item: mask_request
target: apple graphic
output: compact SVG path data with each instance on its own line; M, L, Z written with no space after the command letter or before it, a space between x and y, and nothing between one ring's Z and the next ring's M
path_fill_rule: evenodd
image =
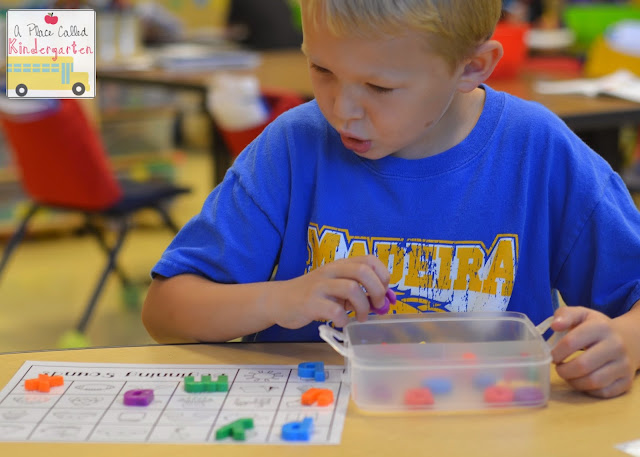
M44 17L45 23L54 25L58 22L58 18L57 16L53 16L53 13L49 13Z

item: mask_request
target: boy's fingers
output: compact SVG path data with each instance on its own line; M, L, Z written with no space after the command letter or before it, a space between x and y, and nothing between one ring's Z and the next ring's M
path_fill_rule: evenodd
M388 269L380 260L380 259L372 255L366 256L366 258L369 263L382 283L385 285L385 290L390 280L390 273Z
M554 319L551 324L551 329L555 331L565 331L577 326L586 320L592 310L582 307L576 307L564 306L555 311Z
M602 338L599 332L594 331L591 325L583 325L572 329L564 336L560 339L551 352L553 363L560 363L579 350L585 349L593 345Z
M614 359L613 355L608 345L601 341L568 362L563 363L557 362L556 371L563 379L567 380L576 379L587 376L601 367L603 367Z
M586 392L595 392L599 390L605 390L621 379L625 379L626 377L620 363L616 361L606 364L588 375L572 379L567 379L567 381L574 389Z
M348 321L348 316L343 306L335 301L335 300L328 299L323 299L316 302L316 310L317 314L313 317L313 320L325 320L330 321L338 327L342 327L346 325Z
M603 398L612 398L620 395L624 393L630 389L632 381L631 378L624 377L617 380L611 384L605 387L598 389L584 391L588 394L596 397Z
M587 319L591 311L586 308L580 307L562 307L557 310L551 325L551 329L557 332L567 331L567 334L562 337L556 344L551 352L554 363L560 363L576 351L583 349L595 343L600 337L594 333L589 331L588 325L583 325Z
M350 306L354 311L358 319L361 320L367 316L369 312L369 302L365 293L358 282L348 279L337 279L330 282L330 295L336 299L348 302Z
M360 281L360 285L364 288L364 292L367 297L369 304L374 306L376 308L380 308L385 305L385 301L386 287L380 281L378 277L374 275L363 275L362 281Z
M359 261L347 262L341 262L332 269L332 276L338 280L343 279L354 281L358 285L364 287L363 294L368 295L374 307L379 308L383 307L385 303L386 283L382 282L379 276L374 270L372 260L362 256ZM360 301L352 302L357 315L359 311L365 313L365 309L360 307ZM346 296L343 290L341 297L347 299L356 298L353 293ZM366 312L368 313L369 309L369 301L367 300Z
M355 269L356 265L365 269L360 271L369 270L382 283L386 286L388 283L390 278L390 274L388 270L378 258L372 255L368 255L366 256L361 256L344 259L340 259L329 264L334 270L334 275L342 276Z

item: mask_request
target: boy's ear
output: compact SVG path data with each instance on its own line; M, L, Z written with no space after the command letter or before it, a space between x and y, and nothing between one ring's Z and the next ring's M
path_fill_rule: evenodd
M464 92L469 92L473 90L489 78L495 67L503 55L503 49L501 43L495 40L490 40L481 44L467 62L459 79L458 85L458 89Z

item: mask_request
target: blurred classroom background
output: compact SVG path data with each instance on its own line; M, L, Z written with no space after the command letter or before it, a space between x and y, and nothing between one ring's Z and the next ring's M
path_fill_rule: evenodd
M301 40L298 3L292 0L4 0L0 6L0 29L4 28L6 11L11 8L91 8L97 10L97 98L81 102L95 125L117 176L140 182L167 181L191 188L191 193L177 197L168 209L179 227L198 211L203 201L240 150L277 114L312 97L304 61L299 51ZM624 175L633 193L640 192L638 130L640 123L640 84L634 78L640 75L640 0L600 2L512 0L504 2L504 18L494 36L504 44L506 55L488 84L549 106ZM149 283L149 271L173 236L154 213L135 214L133 228L117 260L135 283L125 288L114 274L109 277L85 332L79 335L72 331L84 310L107 258L77 214L45 209L37 214L23 241L18 245L0 275L0 352L52 349L70 346L121 346L153 343L140 322L140 306ZM29 199L5 132L0 129L0 252L5 249L28 205ZM621 92L593 95L593 81L623 69L631 73ZM562 80L581 80L574 86L546 94L536 89L538 81L552 82ZM6 53L6 31L0 30L0 53ZM589 78L591 84L586 91L583 78Z

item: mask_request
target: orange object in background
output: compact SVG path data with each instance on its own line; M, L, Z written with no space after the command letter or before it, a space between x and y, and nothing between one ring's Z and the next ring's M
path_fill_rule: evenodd
M512 78L518 75L524 64L527 57L527 48L525 42L525 35L529 28L529 24L521 23L499 22L491 39L498 41L502 44L504 50L504 54L491 75L489 79L503 79Z

